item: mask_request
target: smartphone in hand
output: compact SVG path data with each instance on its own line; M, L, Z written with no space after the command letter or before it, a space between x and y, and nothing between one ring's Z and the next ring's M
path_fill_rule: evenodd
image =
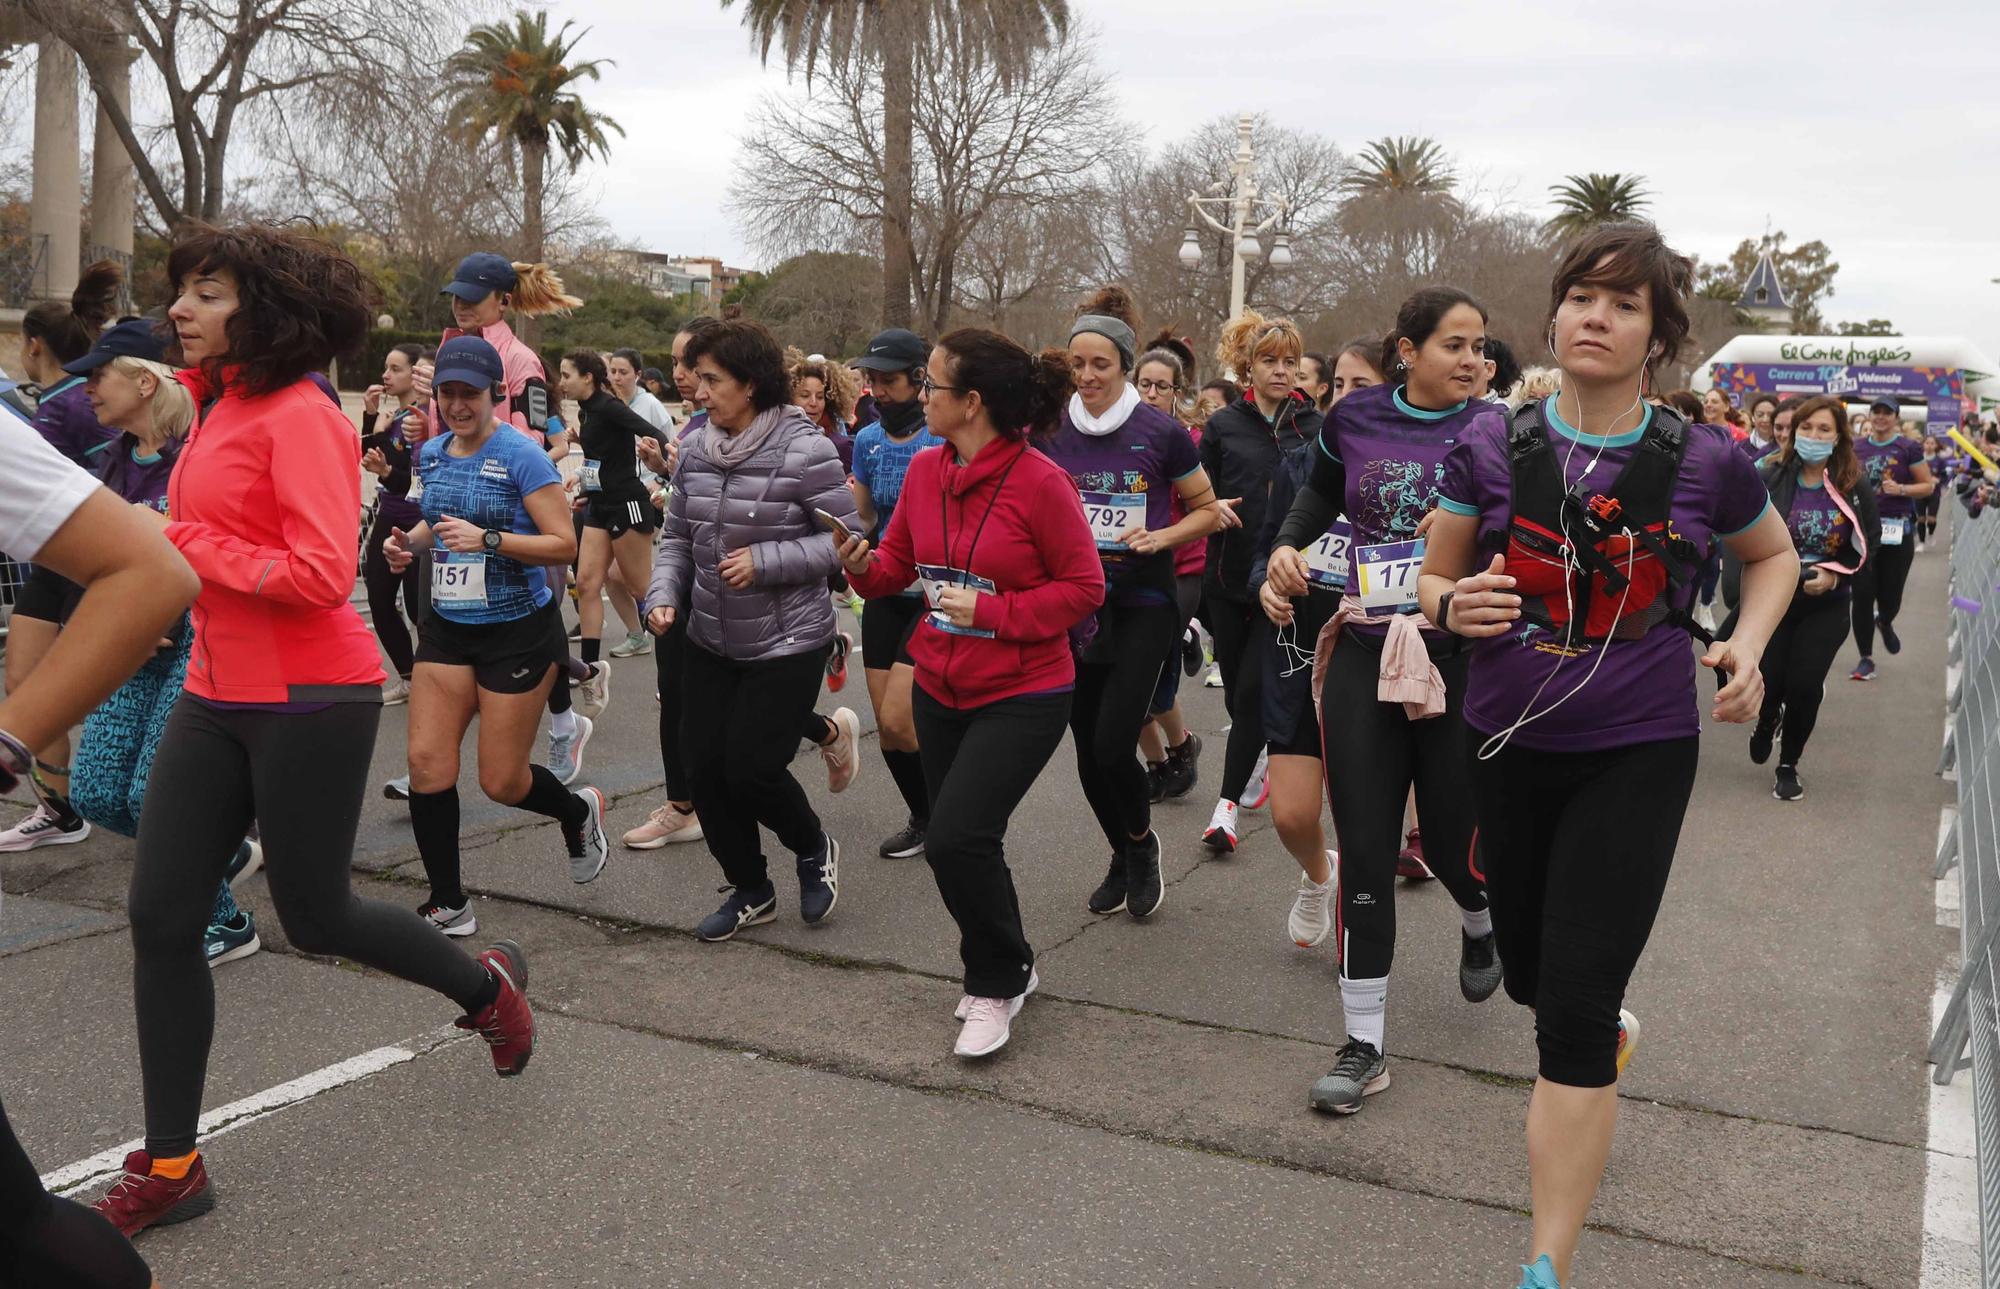
M812 512L817 521L834 536L837 544L847 542L853 535L839 517L823 509L814 508Z

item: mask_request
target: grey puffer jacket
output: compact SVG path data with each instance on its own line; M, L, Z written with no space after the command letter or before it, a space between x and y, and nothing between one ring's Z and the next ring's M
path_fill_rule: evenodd
M706 449L725 432L711 423L681 443L645 611L671 605L687 626L691 643L736 662L796 655L825 647L836 629L826 581L839 567L833 537L812 517L813 508L828 510L857 532L861 526L834 443L793 407L754 455L733 469L725 469ZM718 566L727 552L749 548L754 568L753 585L740 591L723 583Z

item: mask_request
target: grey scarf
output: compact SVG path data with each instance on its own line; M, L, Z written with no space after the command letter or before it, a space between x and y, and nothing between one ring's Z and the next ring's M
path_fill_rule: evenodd
M711 421L705 428L704 453L723 469L733 469L745 463L763 448L778 428L792 415L804 420L804 414L795 407L789 404L760 411L746 428L732 435Z

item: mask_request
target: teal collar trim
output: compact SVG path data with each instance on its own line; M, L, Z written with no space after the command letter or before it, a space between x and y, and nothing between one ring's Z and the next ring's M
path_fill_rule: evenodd
M1593 435L1575 429L1562 419L1557 410L1557 396L1550 396L1543 405L1545 420L1554 431L1573 441L1597 447L1625 447L1638 443L1652 419L1653 406L1647 403L1641 423L1631 431L1611 436Z
M1412 418L1424 421L1439 421L1457 414L1468 406L1468 400L1462 400L1451 407L1440 410L1421 409L1407 402L1404 396L1405 385L1399 385L1393 392L1392 396L1394 404L1399 411Z

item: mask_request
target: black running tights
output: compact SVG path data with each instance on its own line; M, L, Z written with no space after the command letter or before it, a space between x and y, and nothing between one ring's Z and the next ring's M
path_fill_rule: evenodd
M1779 764L1796 766L1812 733L1822 701L1826 677L1848 634L1850 609L1845 596L1827 595L1811 597L1798 593L1762 653L1760 668L1766 689L1759 722L1767 726L1775 722L1782 705L1783 723Z
M1178 608L1163 602L1133 605L1108 605L1101 611L1099 633L1088 656L1097 660L1078 664L1070 721L1082 789L1103 833L1115 851L1122 850L1150 829L1150 791L1135 746L1159 678L1179 633Z
M398 676L408 680L414 665L413 635L396 607L399 594L411 624L420 623L428 600L428 563L420 554L400 573L390 570L381 547L395 523L393 516L379 510L366 543L362 572L374 629Z
M681 737L683 704L681 678L687 638L683 615L677 615L675 622L665 634L656 638L654 649L658 702L658 736L663 766L666 794L670 802L692 804L692 789Z
M1224 684L1224 703L1232 722L1226 747L1220 789L1222 799L1237 802L1243 793L1260 752L1265 748L1262 690L1264 650L1256 645L1256 625L1263 612L1255 600L1244 602L1211 596L1204 602L1205 620L1213 642L1215 656Z
M116 1228L92 1210L43 1190L37 1173L0 1108L0 1284L45 1289L148 1289L153 1279L145 1263Z
M1914 535L1906 531L1900 544L1883 546L1873 551L1853 580L1852 620L1855 639L1861 657L1872 657L1878 616L1885 623L1893 623L1900 609L1914 554Z
M470 1013L491 999L491 979L481 965L406 907L357 898L349 887L353 848L381 708L376 703L337 703L315 713L285 713L217 708L185 694L177 704L158 749L141 820L128 906L135 954L134 985L149 1154L170 1159L193 1151L214 1021L214 994L202 938L225 867L253 820L260 820L270 892L288 939L302 953L342 957L444 993Z

